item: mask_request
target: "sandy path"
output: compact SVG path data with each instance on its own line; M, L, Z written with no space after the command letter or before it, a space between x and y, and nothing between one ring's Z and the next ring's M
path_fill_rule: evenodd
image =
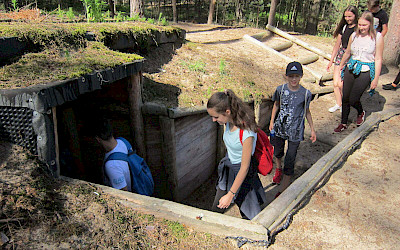
M361 249L399 249L400 237L400 197L398 193L400 189L400 147L399 143L400 135L400 116L395 116L389 120L381 123L378 129L368 136L359 149L352 154L342 168L333 174L328 183L314 194L307 206L299 211L288 230L281 232L276 238L276 242L270 249L304 248L309 249L325 248L346 249L352 248ZM335 137L330 132L337 125L339 113L330 116L325 110L327 106L323 103L333 102L333 95L328 95L313 103L312 111L319 111L320 116L315 116L320 135L325 139L329 137ZM368 100L366 96L362 96L367 110L380 105L384 99L384 109L400 107L400 92L386 91L378 87L378 95ZM389 73L380 77L380 84L389 82L394 79L397 69L392 69ZM351 127L347 133L354 129Z
M400 146L398 142L400 138L400 116L396 116L387 121L381 123L378 129L369 135L358 150L351 155L343 166L331 176L330 181L314 194L309 203L294 216L293 221L289 228L277 235L276 240L270 249L320 249L332 248L346 249L350 248L367 249L399 249L400 237L400 197L398 193L400 189ZM333 93L318 98L312 102L311 108L318 137L318 141L312 145L307 138L300 146L296 163L296 176L299 176L335 145L354 130L355 125L351 124L348 130L341 134L334 134L333 130L340 121L340 111L332 114L326 110L335 103ZM368 115L389 108L400 108L400 91L385 91L378 85L377 92L372 98L364 94L361 100ZM271 185L272 175L262 177L263 184L267 187L267 197L271 201L276 191L276 187ZM391 68L389 73L380 76L380 85L393 81L399 69ZM245 30L224 30L217 32L224 38L235 39ZM193 39L219 39L216 32L204 32L200 34L187 35ZM318 43L313 37L302 36L302 39L319 48L329 52L329 44ZM238 210L235 205L227 214L238 217ZM354 122L356 115L353 109L349 120ZM203 200L204 204L211 202ZM306 134L310 132L306 127ZM255 31L247 30L250 33Z

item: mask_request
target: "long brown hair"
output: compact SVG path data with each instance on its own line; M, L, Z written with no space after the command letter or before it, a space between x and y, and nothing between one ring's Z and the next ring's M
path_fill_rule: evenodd
M373 14L369 11L364 11L360 17L360 19L362 18L369 22L370 24L368 34L371 38L373 40L377 39L376 38L376 31L374 27L374 19ZM360 36L360 32L357 26L356 32L356 36Z
M220 114L224 114L228 108L231 112L231 117L233 121L233 124L243 130L250 130L254 132L258 132L258 127L255 121L255 117L254 112L251 108L238 97L236 95L232 90L228 89L223 92L217 92L213 94L210 98L207 103L207 108L209 109L213 108L216 112Z
M354 24L357 26L358 18L358 10L355 6L349 5L343 12L342 17L334 32L334 38L336 38L340 33L343 29L343 28L347 23L345 19L345 12L348 11L352 12L355 16Z

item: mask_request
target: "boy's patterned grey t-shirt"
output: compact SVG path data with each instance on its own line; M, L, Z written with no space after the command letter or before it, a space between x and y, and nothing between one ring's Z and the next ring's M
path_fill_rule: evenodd
M305 109L308 108L311 101L312 95L310 91L306 89L302 86L296 91L291 91L286 83L277 87L272 100L280 102L280 109L274 124L274 128L276 135L284 139L291 141L302 141L304 138L304 125Z

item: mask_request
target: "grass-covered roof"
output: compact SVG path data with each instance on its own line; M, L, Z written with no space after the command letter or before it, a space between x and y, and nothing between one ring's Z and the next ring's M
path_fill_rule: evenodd
M26 54L13 63L4 66L0 68L0 89L25 87L33 85L82 76L97 70L115 67L122 64L131 62L144 58L136 54L126 53L111 50L103 43L122 34L135 39L140 44L146 44L142 42L157 33L163 32L169 34L169 33L180 32L180 29L166 26L161 26L140 22L106 23L65 23L56 24L52 23L42 24L10 22L12 23L0 23L0 37L18 37L19 40L27 42L38 48L40 52ZM88 41L85 35L89 32L94 35L95 41Z

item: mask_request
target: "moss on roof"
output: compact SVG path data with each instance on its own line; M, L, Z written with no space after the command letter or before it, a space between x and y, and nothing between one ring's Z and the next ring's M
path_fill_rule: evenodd
M176 32L181 32L179 28L168 26L160 26L147 23L139 22L104 23L63 23L57 24L45 23L41 24L23 23L0 23L0 37L17 37L22 40L31 42L37 45L45 46L49 45L64 46L84 46L86 33L91 32L95 34L97 41L103 42L107 39L111 39L115 36L121 34L138 38L145 36L150 36L156 32L164 32L168 34Z
M0 70L0 88L5 89L27 87L32 85L43 84L50 82L78 77L90 73L94 71L108 68L112 68L125 63L133 62L144 58L135 54L128 54L115 51L109 49L100 42L88 42L88 46L80 48L76 50L71 50L59 48L50 48L38 53L30 53L25 55L19 60L13 64L4 66Z
M158 32L163 32L167 34L176 33L182 31L178 28L165 26L159 26L147 23L137 22L107 23L62 23L58 24L50 23L35 24L31 23L0 23L0 37L18 37L20 40L28 42L38 46L41 52L26 54L15 63L0 68L0 89L18 88L72 78L78 77L92 72L98 70L115 67L122 64L131 62L144 58L138 55L119 52L111 50L104 45L105 41L108 41L114 37L123 34L136 39L139 45L148 46L144 41ZM86 40L86 34L89 32L94 33L96 42L91 42Z

